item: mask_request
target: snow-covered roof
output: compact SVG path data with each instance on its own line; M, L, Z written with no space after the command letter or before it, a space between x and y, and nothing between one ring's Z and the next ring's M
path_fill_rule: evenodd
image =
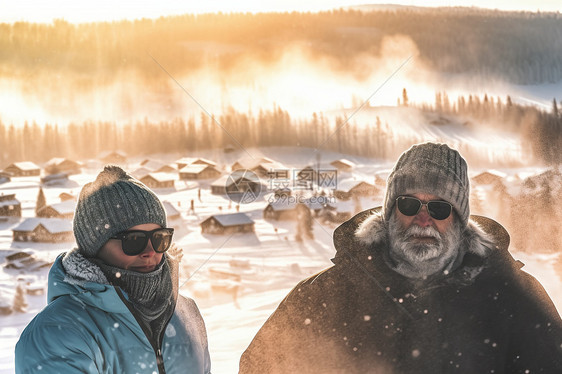
M150 173L141 178L141 181L145 179L146 178L150 177L159 182L167 182L175 180L175 176L169 173L166 173L160 172L158 173Z
M227 181L229 185L233 183L234 183L234 181L231 177L231 175L223 175L211 183L211 186L214 187L224 187L227 185Z
M343 164L350 167L354 167L355 165L356 164L347 159L343 158L337 160L335 160L329 164L333 166L338 164L339 163Z
M248 172L247 177L241 175L231 174L222 176L216 180L212 182L211 186L216 187L225 187L243 182L259 184L264 184L254 175Z
M274 211L280 211L291 210L296 209L296 208L298 204L293 200L295 199L288 200L290 199L282 199L280 200L276 200L268 204Z
M258 168L262 168L266 170L287 169L289 169L281 163L276 161L271 160L273 161L262 162L258 162L254 164L250 167L250 171Z
M8 200L0 201L0 207L10 206L19 205L20 205L20 202L16 199L11 199L13 200Z
M209 165L216 166L216 163L210 160L203 158L188 157L184 157L175 161L176 164L183 164L187 165L198 164L205 164Z
M49 166L56 166L60 165L65 162L67 162L81 166L82 164L81 162L72 160L66 158L60 157L56 157L52 158L44 165Z
M212 167L212 166L204 164L191 164L186 166L179 170L180 173L191 173L198 174L207 168Z
M73 200L68 200L61 202L52 204L45 207L50 207L60 214L64 214L73 213L75 210L77 202Z
M11 230L16 231L32 231L36 229L39 225L43 226L46 230L52 233L72 232L73 228L72 225L72 221L67 219L47 218L41 218L33 217L31 218L27 218L16 227Z
M34 163L30 161L25 161L21 162L16 162L10 165L10 166L14 166L19 169L22 170L35 170L40 169L40 167Z
M496 177L502 178L502 179L506 177L507 175L507 174L494 169L490 169L485 171L484 171L477 174L472 177L475 178L476 178L483 175L488 175L486 174L492 175Z
M234 213L230 214L222 214L214 215L208 218L213 218L219 222L223 227L250 224L254 224L254 222L249 216L244 213Z

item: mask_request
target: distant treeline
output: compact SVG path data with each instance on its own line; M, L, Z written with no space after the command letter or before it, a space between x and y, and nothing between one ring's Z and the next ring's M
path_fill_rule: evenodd
M555 98L552 102L552 107L550 111L540 110L536 107L519 105L513 103L509 95L504 101L499 97L495 98L486 94L482 97L471 95L467 97L459 96L456 101L451 102L446 92L438 92L435 96L435 102L433 106L424 104L419 107L424 110L430 110L439 113L459 115L473 119L477 123L491 123L496 128L520 134L525 151L535 159L543 163L550 165L562 163L562 108L559 109ZM402 105L407 105L407 92L404 88L402 101Z
M376 117L371 123L357 124L340 116L330 121L323 114L314 114L310 119L292 119L288 112L277 107L270 110L262 110L256 115L238 112L232 109L217 118L211 118L202 112L200 118L179 119L163 122L151 122L147 120L123 125L107 122L94 122L74 123L67 126L29 124L19 127L0 123L0 161L3 167L12 162L28 160L42 163L53 157L67 157L82 160L95 158L105 151L121 150L132 156L141 156L149 154L179 153L188 154L207 149L220 149L233 148L240 151L246 148L270 146L298 146L329 150L360 156L386 158L396 156L396 152L424 139L412 132L410 137L395 138L389 130L393 124ZM562 164L562 118L554 100L552 112L545 112L533 107L513 104L508 96L505 102L499 99L471 96L467 98L461 97L454 103L449 102L447 93L438 93L435 105L419 108L426 111L473 119L475 123L484 122L502 123L504 129L521 135L523 145L528 147L526 159L547 164ZM467 156L472 151L461 143L460 151Z
M29 80L31 85L36 72L51 72L65 76L75 73L82 87L110 82L115 79L124 71L132 69L149 82L161 78L161 73L148 54L153 56L175 74L188 73L206 65L226 71L237 67L243 59L265 63L276 61L286 48L296 44L304 48L311 58L329 58L335 68L368 75L360 61L365 56L381 57L381 43L385 37L401 35L413 39L420 53L419 58L437 71L445 73L464 73L486 77L499 77L515 83L527 84L559 81L562 77L562 15L554 13L505 12L464 8L405 9L363 12L355 10L344 10L316 13L212 14L164 17L154 20L123 21L74 25L61 20L50 24L36 24L21 22L0 25L0 75Z

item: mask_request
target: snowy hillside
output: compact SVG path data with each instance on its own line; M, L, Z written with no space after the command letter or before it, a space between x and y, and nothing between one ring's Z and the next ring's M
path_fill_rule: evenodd
M330 265L335 252L332 243L332 234L337 224L323 224L316 220L313 225L314 240L295 241L296 221L264 220L263 213L269 195L262 195L253 202L240 205L239 210L249 216L255 223L255 234L214 235L202 234L199 223L212 214L237 212L236 205L224 196L211 194L210 188L211 180L185 182L176 179L174 188L154 189L161 199L168 202L179 211L180 217L168 223L176 229L175 240L184 253L180 274L180 292L196 300L207 326L213 373L236 373L240 356L263 323L291 288L300 280ZM0 307L12 305L17 283L28 283L28 288L39 294L26 294L27 312L0 315L0 374L13 373L14 347L24 327L46 305L46 294L48 266L40 266L54 260L57 255L72 248L74 243L49 244L12 241L12 231L21 221L17 219L0 220ZM393 165L393 161L361 158L337 153L324 153L318 158L313 149L291 148L271 148L267 149L249 149L248 153L256 160L265 156L282 163L289 171L317 162L324 164L344 157L356 164L352 172L338 175L342 179L364 181L375 184L375 173L384 176ZM526 264L524 269L539 279L559 309L562 313L562 282L557 274L561 272L559 263L561 249L557 252L542 252L540 248L536 248L537 253L520 253L514 250L512 254ZM40 184L39 177L19 177L0 185L0 194L15 193L22 206L22 218L35 216L35 205ZM94 179L102 164L91 163L82 174L72 175L69 182L61 186L43 186L47 204L58 203L62 192L70 193L76 196L85 183ZM224 170L239 158L247 156L244 152L218 153L199 154L218 163L218 167ZM6 267L6 257L21 251L31 254L34 260L26 263L19 262L20 269ZM522 179L514 177L523 172L531 174L541 170L525 169L502 169L507 181L515 186ZM363 198L359 204L363 209L380 205L384 193L382 187L375 196ZM129 161L128 168L131 172L140 166L141 159ZM159 155L154 157L166 162L173 162L177 157ZM479 193L483 199L487 198L487 190L481 189ZM473 175L481 170L471 169ZM468 134L462 134L463 139L469 138ZM478 138L478 142L484 142L484 138Z

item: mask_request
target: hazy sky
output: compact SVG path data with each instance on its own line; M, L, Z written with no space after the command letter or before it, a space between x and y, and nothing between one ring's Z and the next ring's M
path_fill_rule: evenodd
M88 22L102 20L107 20L145 18L155 18L166 15L189 13L247 11L251 12L270 11L310 11L335 8L345 6L370 3L375 4L386 4L390 1L346 0L270 0L266 1L244 0L210 0L202 1L168 0L150 1L114 0L81 1L73 0L0 0L0 22L28 21L37 22L50 22L54 19L61 18L71 22ZM562 11L562 0L473 0L469 1L457 0L427 0L411 1L410 0L391 2L395 4L421 6L472 6L485 8L506 10L547 11Z

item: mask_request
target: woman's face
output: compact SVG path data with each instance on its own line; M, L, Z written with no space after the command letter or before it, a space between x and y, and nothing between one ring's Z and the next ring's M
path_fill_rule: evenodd
M97 257L109 265L123 269L146 273L154 270L160 263L162 259L163 253L158 253L153 250L151 241L148 240L145 250L138 255L132 256L126 255L121 248L121 240L115 239L109 239L102 247L98 253ZM161 227L159 224L144 224L133 226L127 230L141 230L150 231Z

